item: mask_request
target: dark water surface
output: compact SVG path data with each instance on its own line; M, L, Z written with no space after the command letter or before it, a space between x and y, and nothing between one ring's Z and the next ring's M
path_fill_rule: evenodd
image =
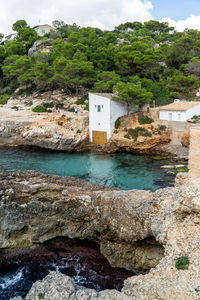
M124 280L133 275L131 272L118 268L112 268L100 252L99 247L93 243L85 241L75 240L70 240L66 238L55 238L34 249L30 249L28 252L22 253L19 251L11 255L2 253L0 261L0 300L7 300L16 296L25 296L30 289L33 283L44 278L50 271L58 271L71 277L76 284L97 290L98 291L106 289L113 289L122 290Z
M10 149L0 147L0 169L6 172L32 170L47 174L55 174L63 177L68 176L74 176L88 181L106 186L119 188L123 190L140 189L149 189L153 190L157 189L165 184L163 180L167 179L164 170L160 168L161 165L169 163L165 160L158 161L153 160L151 156L142 156L124 153L107 154L97 153L71 153L51 152L39 150L36 151L32 149L28 150Z

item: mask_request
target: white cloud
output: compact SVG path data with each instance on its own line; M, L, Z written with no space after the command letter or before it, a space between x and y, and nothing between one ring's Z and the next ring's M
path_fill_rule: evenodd
M12 24L17 20L24 19L32 26L39 23L42 24L46 23L51 24L52 20L63 20L65 23L70 24L74 22L82 26L93 26L105 29L111 29L120 24L129 21L147 21L152 19L151 12L153 8L151 1L147 0L42 0L44 1L38 0L31 1L23 0L9 0L5 1L3 0L1 4L0 15L0 32L6 33L6 34L11 32Z
M177 31L184 31L186 28L191 29L195 29L200 30L200 16L194 15L193 14L184 20L181 20L175 21L170 18L163 18L159 21L166 22L168 22L170 26L171 26L175 27Z

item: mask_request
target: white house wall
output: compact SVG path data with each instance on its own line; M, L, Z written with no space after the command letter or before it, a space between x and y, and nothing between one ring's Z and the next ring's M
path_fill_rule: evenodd
M107 133L107 139L111 138L110 137L111 130L110 125L110 100L107 98L97 95L90 93L89 96L89 127L90 141L92 141L92 131L106 131ZM97 105L101 105L101 111L97 113Z
M159 119L161 120L173 121L185 122L187 120L186 116L186 112L184 111L172 111L168 110L170 111L163 110L163 111L161 110L159 115ZM170 114L172 114L172 119L170 120L169 115Z
M114 128L114 126L116 119L117 119L122 116L127 115L127 110L126 105L125 105L121 103L116 101L110 100L110 124L111 132Z
M186 111L186 120L190 119L191 118L195 115L200 115L200 105L198 105L196 106L191 108Z

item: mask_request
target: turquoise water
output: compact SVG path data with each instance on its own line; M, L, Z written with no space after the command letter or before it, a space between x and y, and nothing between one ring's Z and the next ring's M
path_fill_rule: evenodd
M0 169L6 172L32 170L48 174L56 174L63 177L66 176L74 176L88 181L92 183L103 184L101 185L112 187L117 187L124 190L137 189L150 189L154 190L163 185L162 181L165 176L164 170L160 168L160 166L167 163L166 161L156 161L147 156L141 156L124 153L107 154L85 153L66 153L26 150L10 149L0 148Z

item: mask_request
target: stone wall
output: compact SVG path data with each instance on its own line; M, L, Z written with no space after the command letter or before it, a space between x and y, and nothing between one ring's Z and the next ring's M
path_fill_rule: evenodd
M190 130L190 140L189 159L189 179L191 180L195 179L195 180L200 178L200 127L191 127Z

